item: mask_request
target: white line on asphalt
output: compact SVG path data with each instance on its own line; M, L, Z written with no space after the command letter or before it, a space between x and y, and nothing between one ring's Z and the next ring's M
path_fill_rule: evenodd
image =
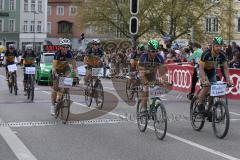
M231 114L235 115L240 116L240 114L235 112L228 112Z
M229 119L232 121L240 121L240 119Z
M14 133L9 127L0 127L0 133L1 135L4 139L13 152L19 160L37 160L36 158L28 149L23 143ZM2 122L1 118L0 121L1 122Z

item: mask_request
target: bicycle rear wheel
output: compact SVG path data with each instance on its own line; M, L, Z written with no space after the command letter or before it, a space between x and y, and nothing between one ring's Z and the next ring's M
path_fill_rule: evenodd
M12 80L13 78L13 86L15 95L17 95L17 90L18 90L17 86L17 82L16 73L14 73L13 76Z
M90 107L92 102L92 96L93 86L92 81L90 82L88 82L85 89L85 102L88 107Z
M30 98L32 102L34 99L34 93L35 87L34 86L35 80L35 76L33 75L31 75L31 79L30 88Z
M70 106L71 104L70 99L70 95L68 91L65 91L64 96L63 94L62 104L60 109L61 117L63 123L64 123L65 125L68 120L70 112Z
M132 87L133 83L131 83L130 79L127 79L126 86L126 93L128 100L132 100L134 95L133 86Z
M190 110L190 116L191 124L194 130L199 131L203 128L205 122L205 118L204 115L200 114L198 110L198 101L197 97L194 96L192 100L191 99Z
M102 109L104 101L104 94L103 87L101 83L101 81L98 81L96 86L95 87L95 91L96 97L95 98L96 102L96 106L100 108L98 109Z
M229 129L230 121L230 117L229 113L228 106L227 104L221 101L217 101L213 106L212 119L212 125L214 133L217 138L223 139L227 134Z
M141 101L140 99L137 103L137 109L136 113L137 117L137 121L138 127L141 132L145 132L146 129L148 124L148 115L145 111L143 114L142 110L143 110L141 103Z
M155 108L156 110L154 116L154 127L156 136L159 140L163 140L166 134L167 128L167 115L166 110L163 104L159 103Z

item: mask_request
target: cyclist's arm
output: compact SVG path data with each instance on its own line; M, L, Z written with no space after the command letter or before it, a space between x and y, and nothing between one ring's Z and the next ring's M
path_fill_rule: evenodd
M145 67L141 66L139 66L139 74L141 78L141 80L143 85L147 85L148 83L148 81L146 76L145 73L146 73L145 69L146 71Z
M229 82L231 81L229 73L229 70L227 61L223 62L223 73L222 73L225 79Z
M204 70L204 63L206 63L201 60L199 63L199 70L201 81L204 82L207 80L207 77Z

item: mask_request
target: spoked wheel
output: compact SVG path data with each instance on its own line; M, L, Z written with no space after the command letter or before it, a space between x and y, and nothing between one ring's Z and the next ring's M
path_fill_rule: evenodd
M33 101L34 99L34 92L35 88L34 85L35 81L34 78L35 80L34 76L31 76L31 82L30 89L31 87L30 92L30 100Z
M18 88L17 85L17 79L15 73L13 76L13 86L15 95L17 95Z
M55 116L54 116L56 120L58 118L60 111L60 109L62 105L62 101L57 103L56 104Z
M71 104L70 99L70 95L69 93L65 93L63 96L62 102L62 106L60 108L60 113L63 124L64 123L65 125L68 120L70 111L70 106Z
M166 134L167 128L167 115L164 105L160 104L156 106L156 111L154 115L154 127L156 136L159 140L163 140Z
M9 76L8 84L9 90L9 91L12 95L13 89L12 76Z
M126 93L128 100L132 100L134 95L133 87L133 83L129 80L131 79L127 79L126 86Z
M229 129L230 121L230 117L228 107L225 103L221 101L217 101L213 106L212 119L212 125L215 136L221 139L225 137L227 134Z
M139 100L137 104L137 111L136 113L137 117L137 121L138 127L141 132L144 132L146 130L148 122L148 116L147 112L142 112L143 110L141 103L141 100Z
M204 115L200 114L198 110L198 101L197 97L193 97L192 101L191 99L190 110L190 114L191 124L194 130L199 131L203 128L205 122L205 118Z
M102 82L98 82L97 86L95 88L95 92L96 96L95 94L96 97L95 98L96 102L96 106L100 108L98 109L102 109L104 101L104 94L103 87L101 83Z
M90 107L92 102L92 94L93 86L91 82L88 82L85 89L85 102L88 107Z

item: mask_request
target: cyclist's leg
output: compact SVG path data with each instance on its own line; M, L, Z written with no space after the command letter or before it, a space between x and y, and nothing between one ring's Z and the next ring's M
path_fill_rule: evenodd
M84 78L84 84L86 85L90 80L92 76L91 69L86 69L86 74Z
M55 115L56 107L55 105L57 97L57 93L59 88L58 87L58 83L57 78L53 73L53 82L52 87L51 100L52 106L51 104L50 111L51 115L55 116L53 115Z
M8 71L7 64L5 68L6 72L6 79L8 82L9 78Z

